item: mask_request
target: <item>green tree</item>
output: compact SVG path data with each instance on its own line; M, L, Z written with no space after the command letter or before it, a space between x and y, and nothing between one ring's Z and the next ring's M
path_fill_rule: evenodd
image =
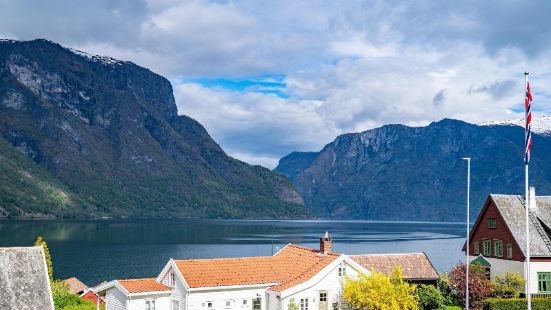
M419 299L419 304L421 309L426 310L437 310L445 308L445 299L441 291L438 290L435 286L431 285L420 285L417 289L417 295Z
M357 309L384 310L418 310L418 299L415 293L416 286L403 281L401 268L396 268L390 278L383 273L373 272L369 275L360 274L357 279L347 279L343 289L343 295L344 299L352 308Z
M299 310L299 308L294 298L291 298L289 302L288 309L289 310Z
M509 272L501 276L496 276L494 280L494 297L503 298L518 298L520 294L520 290L524 287L525 281L523 277L518 273Z
M46 242L43 240L42 236L38 236L37 239L34 244L36 246L42 246L44 252L47 268L48 273L51 283L53 280L53 270L52 259Z

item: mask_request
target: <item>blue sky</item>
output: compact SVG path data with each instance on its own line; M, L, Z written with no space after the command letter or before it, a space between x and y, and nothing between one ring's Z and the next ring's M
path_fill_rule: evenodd
M535 97L533 108L539 113L551 113L549 86L551 82L551 1L504 1L365 1L237 0L219 1L197 0L98 0L14 1L0 0L0 37L18 39L46 38L73 48L135 62L167 77L172 81L179 112L197 119L230 155L246 161L272 168L281 157L292 151L318 150L342 133L360 131L391 123L420 126L445 117L475 122L514 118L522 115L523 71L530 71Z

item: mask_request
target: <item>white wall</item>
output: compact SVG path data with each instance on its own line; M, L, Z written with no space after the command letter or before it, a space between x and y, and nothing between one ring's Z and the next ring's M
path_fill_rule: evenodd
M530 291L535 294L539 293L538 290L538 278L537 273L540 272L551 272L551 262L531 262L530 275Z
M116 287L112 287L106 291L106 310L127 310L127 303L126 296Z
M128 305L128 310L145 310L146 300L155 300L155 310L170 310L170 296L162 296L150 295L152 296L147 296L133 297L129 300ZM110 310L109 308L105 310Z
M492 281L496 275L502 275L508 272L514 272L518 273L522 276L524 276L524 262L520 262L506 259L500 259L496 258L484 257L484 259L488 261L491 265L490 274ZM479 256L470 256L471 261L477 258Z
M175 273L176 279L176 284L175 286L171 288L171 299L178 300L179 300L180 304L180 309L183 310L188 308L186 308L187 302L187 295L185 286ZM173 269L171 266L163 279L162 279L161 283L165 285L170 287L169 284L169 276L172 271L173 273ZM169 309L172 310L174 309Z
M265 287L251 288L231 289L204 291L191 291L188 297L188 310L194 310L207 309L207 302L212 302L213 305L212 309L220 310L221 309L233 309L235 310L252 309L252 300L258 297L262 298L262 309L267 309L267 297L266 290L268 286L263 286ZM231 300L230 307L226 307L226 301ZM243 306L243 300L247 300L246 306Z
M341 301L342 288L344 283L345 278L338 275L338 267L342 266L346 266L346 275L351 278L357 277L358 271L344 261L340 265L336 266L324 277L319 281L304 289L282 299L279 310L287 310L291 299L294 298L296 304L300 306L300 299L308 298L309 302L309 309L318 310L319 308L319 291L328 291L328 310L332 310L333 303L340 303Z
M503 259L492 258L488 258L484 257L491 265L491 279L493 280L496 275L502 275L508 272L515 272L519 274L524 277L524 269L525 263L521 262ZM538 293L538 281L537 272L551 272L551 262L531 262L530 275L531 275L530 282L530 291L534 294ZM475 259L477 256L470 256L471 260ZM524 288L522 291L524 292Z

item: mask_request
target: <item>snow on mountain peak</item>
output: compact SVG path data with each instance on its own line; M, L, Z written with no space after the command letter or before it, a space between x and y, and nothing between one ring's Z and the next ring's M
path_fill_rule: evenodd
M125 63L125 61L118 60L114 58L106 56L96 55L87 53L76 49L68 48L67 47L68 50L77 55L81 56L90 60L96 62L106 65L115 65L120 64L118 65Z
M532 120L532 131L538 134L547 136L551 136L551 115L542 115L534 113ZM524 127L525 121L523 117L518 119L514 119L495 121L484 122L477 124L480 126L493 126L504 125L517 126Z

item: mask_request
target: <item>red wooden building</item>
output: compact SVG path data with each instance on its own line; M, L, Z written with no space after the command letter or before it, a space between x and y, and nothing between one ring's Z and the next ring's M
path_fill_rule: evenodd
M516 272L524 276L526 253L525 204L525 196L513 195L502 195L490 194L487 199L475 223L470 232L470 247L469 252L471 260L475 259L485 265L491 278L507 272ZM531 188L530 204L531 214L529 222L530 236L531 270L531 293L545 294L551 294L551 196L535 196L535 191Z

